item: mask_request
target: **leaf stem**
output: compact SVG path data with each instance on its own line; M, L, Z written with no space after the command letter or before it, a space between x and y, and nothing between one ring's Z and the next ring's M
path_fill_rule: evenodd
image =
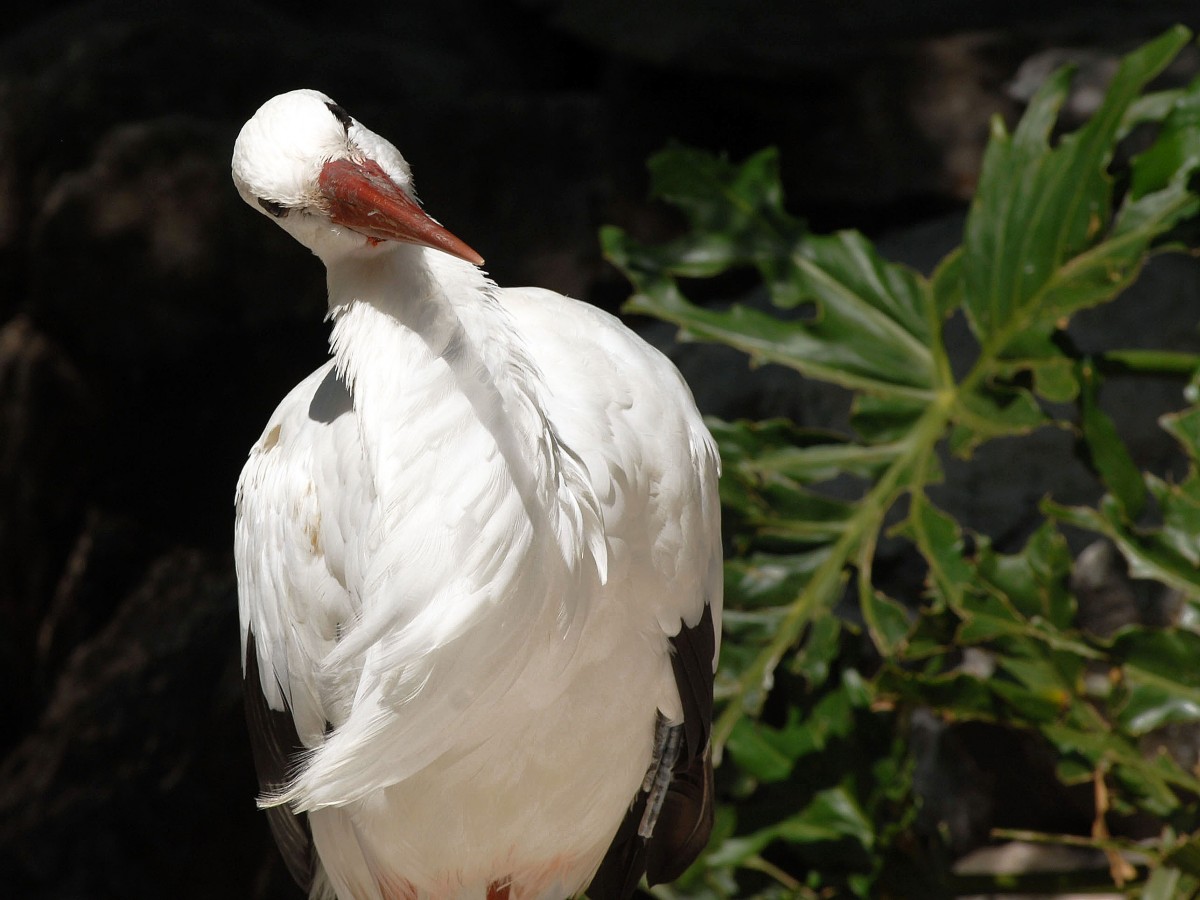
M1163 376L1190 376L1200 368L1200 354L1160 350L1133 349L1107 351L1094 357L1096 368L1105 375Z
M943 391L936 396L905 438L892 446L900 449L893 461L858 503L835 543L780 621L772 639L740 674L727 704L714 725L712 737L715 761L719 762L725 744L738 720L748 714L756 714L761 708L775 670L785 654L798 640L806 624L823 607L828 606L846 579L846 565L855 556L865 536L873 536L879 529L887 512L903 490L922 491L929 469L926 463L932 448L944 432L955 405L956 396L953 391Z
M802 883L777 866L769 862L759 855L754 855L740 862L742 867L764 873L778 882L788 890L799 896L805 896L800 892L804 889Z
M1146 848L1137 843L1116 838L1099 838L1081 835L1050 833L1024 829L1004 828L994 828L990 831L992 837L1000 840L1052 845L1079 847L1101 851L1107 850L1145 852Z

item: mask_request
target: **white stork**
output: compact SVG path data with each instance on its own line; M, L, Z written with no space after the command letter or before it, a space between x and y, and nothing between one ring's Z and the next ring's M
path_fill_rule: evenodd
M480 268L482 258L423 212L414 199L410 168L398 151L318 91L298 90L272 98L245 124L235 144L232 175L240 196L320 257L326 265L332 358L287 394L251 451L237 486L236 556L247 707L264 807L291 873L314 900L558 900L584 892L594 900L628 898L644 873L654 883L674 879L702 850L712 825L712 770L708 745L722 597L717 455L686 385L672 364L607 313L543 289L499 289Z

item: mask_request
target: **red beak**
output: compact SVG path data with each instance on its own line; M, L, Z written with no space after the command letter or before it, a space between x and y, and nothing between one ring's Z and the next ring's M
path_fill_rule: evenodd
M327 202L331 220L377 241L389 240L410 243L442 251L478 266L485 262L478 253L435 221L372 160L357 163L347 159L331 160L323 166L319 180L321 190Z

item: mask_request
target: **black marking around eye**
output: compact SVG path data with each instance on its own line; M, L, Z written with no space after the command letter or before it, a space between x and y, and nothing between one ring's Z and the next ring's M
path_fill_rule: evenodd
M281 218L287 215L289 211L289 208L278 202L263 198L257 198L258 204L271 215L277 218Z
M326 104L330 111L341 124L347 133L353 121L349 114L339 105L331 101Z

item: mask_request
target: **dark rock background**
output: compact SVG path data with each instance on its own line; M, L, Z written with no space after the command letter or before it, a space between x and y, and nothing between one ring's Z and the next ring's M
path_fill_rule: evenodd
M321 88L406 152L429 210L482 253L500 284L537 283L616 309L627 287L598 256L596 228L615 222L648 239L669 234L676 220L646 200L645 156L675 139L739 157L770 143L781 147L790 206L819 230L859 226L897 257L927 268L954 243L993 113L1013 119L1039 74L1066 57L1083 66L1070 115L1086 115L1117 56L1176 21L1200 25L1194 2L831 2L448 0L439 4L144 2L45 3L6 13L0 45L0 684L0 885L19 898L296 897L253 802L254 782L241 718L235 596L230 547L233 485L248 448L282 394L324 358L323 277L319 261L243 207L228 179L228 158L239 125L273 93L300 86ZM996 447L989 467L951 477L946 503L997 539L1016 539L1042 493L1076 501L1096 491L1063 435L1050 434L1032 461ZM785 413L818 423L838 414L836 398L777 371L749 372L735 353L675 348L705 410L727 416ZM1080 320L1077 338L1197 348L1196 266L1179 260L1155 263L1140 294ZM1177 402L1177 385L1109 397L1145 465L1172 451L1154 427L1155 410ZM1179 81L1197 68L1190 53L1170 76ZM1024 478L1019 492L1004 491L1016 466ZM637 323L665 344L670 330Z

